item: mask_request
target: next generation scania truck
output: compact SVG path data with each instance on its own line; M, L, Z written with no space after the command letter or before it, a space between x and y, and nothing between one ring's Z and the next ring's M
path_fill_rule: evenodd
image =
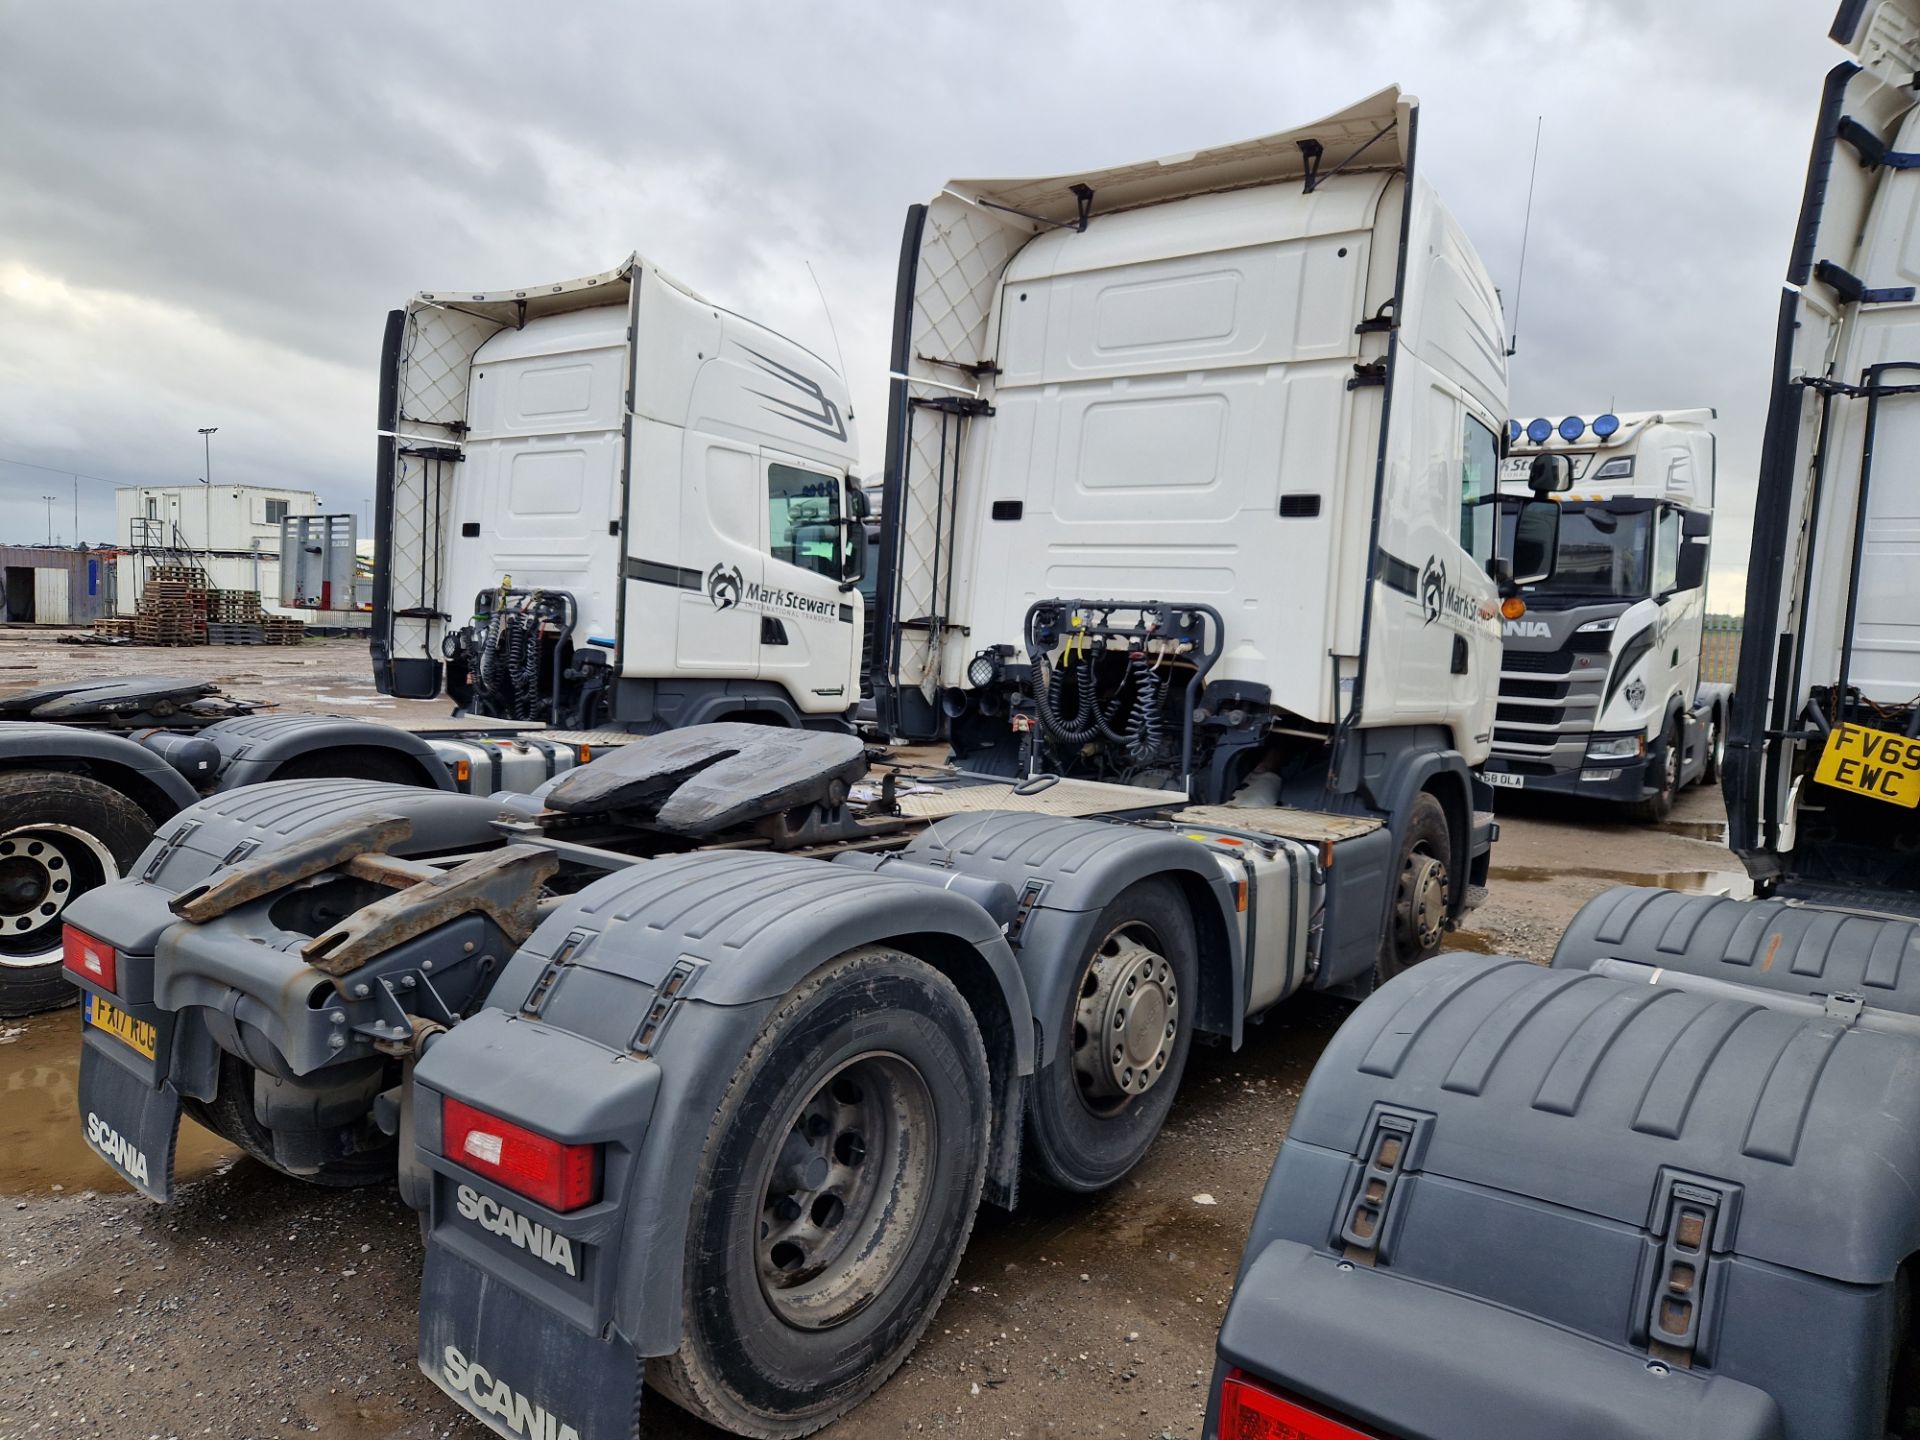
M1503 518L1509 526L1527 504L1545 495L1561 506L1558 546L1550 577L1522 587L1503 628L1504 651L1493 750L1481 773L1493 787L1575 796L1627 804L1645 819L1664 819L1683 786L1718 781L1730 707L1730 687L1700 683L1715 469L1714 412L1700 409L1509 423L1510 453L1502 469Z
M1310 1077L1263 1197L1221 1338L1207 1440L1261 1440L1276 1435L1452 1440L1547 1434L1567 1440L1883 1440L1920 1434L1920 1357L1914 1303L1920 1272L1920 488L1920 2L1846 0L1830 32L1850 54L1826 76L1780 309L1745 600L1745 627L1725 775L1730 842L1754 882L1750 900L1623 886L1591 900L1562 936L1550 970L1507 956L1443 955L1377 991L1341 1026Z
M897 1367L935 1312L982 1199L1011 1208L1029 1182L1082 1193L1115 1185L1141 1161L1170 1109L1196 1036L1238 1045L1255 1019L1304 989L1357 993L1431 954L1481 871L1491 821L1470 772L1490 741L1501 585L1550 557L1557 505L1532 505L1500 556L1495 485L1505 390L1499 306L1483 268L1415 168L1415 102L1391 89L1301 130L1164 161L1039 180L956 184L909 214L879 587L882 701L909 730L953 717L964 754L1024 749L1026 774L881 766L852 735L740 722L664 729L523 797L485 800L370 785L265 785L207 802L163 830L132 878L75 905L67 965L86 995L80 1107L96 1151L155 1199L168 1195L176 1125L187 1112L288 1173L348 1185L392 1173L427 1218L419 1361L439 1386L501 1433L632 1437L641 1382L736 1434L798 1437L846 1412ZM613 550L696 569L633 505ZM626 578L628 642L657 594L719 614L701 588ZM757 507L765 477L746 465L727 494ZM512 304L490 301L485 323L518 344ZM431 681L417 628L402 659Z

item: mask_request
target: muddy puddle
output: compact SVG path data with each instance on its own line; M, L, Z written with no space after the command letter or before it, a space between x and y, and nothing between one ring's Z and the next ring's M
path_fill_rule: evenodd
M1487 955L1503 953L1500 946L1489 936L1470 930L1456 930L1447 934L1443 940L1440 948L1442 953L1461 951Z
M48 1195L58 1186L68 1193L86 1190L117 1192L131 1189L85 1145L76 1109L80 1045L78 1011L72 1009L23 1021L0 1021L0 1157L0 1196ZM237 1150L185 1118L181 1124L176 1174L182 1180L201 1175L238 1156Z
M1703 870L1644 872L1577 866L1493 866L1490 875L1491 883L1547 884L1573 877L1609 881L1617 884L1664 888L1687 892L1743 896L1751 894L1751 884L1745 875L1733 872Z

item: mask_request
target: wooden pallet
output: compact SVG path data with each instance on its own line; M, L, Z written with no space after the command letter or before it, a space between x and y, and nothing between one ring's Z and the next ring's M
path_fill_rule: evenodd
M266 643L262 626L258 624L243 624L209 621L207 628L208 643L219 645L258 645Z

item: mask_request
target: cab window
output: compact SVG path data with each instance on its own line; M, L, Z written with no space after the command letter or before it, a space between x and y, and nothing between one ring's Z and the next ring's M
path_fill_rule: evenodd
M1498 519L1495 501L1499 465L1497 438L1492 430L1468 413L1463 420L1460 511L1460 539L1463 548L1482 566L1491 558Z
M772 558L828 578L840 578L840 480L836 477L776 463L768 467L769 509L768 547Z
M1677 510L1667 509L1661 512L1656 530L1653 585L1652 593L1660 596L1676 589L1678 578L1678 561L1681 538L1681 518Z

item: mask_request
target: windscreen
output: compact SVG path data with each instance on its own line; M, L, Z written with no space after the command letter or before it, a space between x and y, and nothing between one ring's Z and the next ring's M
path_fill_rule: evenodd
M1528 589L1534 597L1566 595L1570 598L1603 598L1636 599L1648 596L1654 511L1649 509L1620 513L1599 506L1565 505L1562 510L1554 572L1548 580ZM1502 506L1501 554L1511 556L1518 505Z

